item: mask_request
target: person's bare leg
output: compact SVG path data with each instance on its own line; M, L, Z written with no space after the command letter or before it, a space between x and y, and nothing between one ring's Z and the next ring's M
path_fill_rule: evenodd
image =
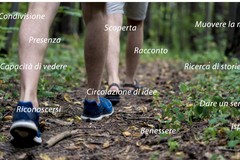
M49 29L51 25L57 11L59 3L30 3L29 6L28 13L35 14L44 14L46 19L40 20L35 20L27 19L23 20L20 28L19 37L20 35L19 42L19 60L20 64L31 64L34 66L43 61L44 54L47 48L47 44L29 43L29 37L31 36L35 38L47 38L49 33ZM36 70L32 69L33 70L21 70L21 88L20 101L25 101L23 102L31 101L34 107L38 107L37 92L38 81L40 74L40 70Z
M125 83L128 84L134 84L134 78L137 68L139 61L139 54L134 54L135 47L137 47L141 48L143 43L143 28L144 24L143 21L137 21L129 19L128 20L128 25L137 26L137 30L136 31L128 32L127 46L126 55L126 74Z
M83 11L84 18L86 25L86 35L84 49L86 67L88 86L88 88L91 88L95 90L99 90L101 82L107 54L108 34L108 32L104 31L104 27L107 23L107 17L105 11L105 3L83 3L82 7ZM98 95L87 95L86 99L91 100L99 101Z
M114 83L120 85L119 72L119 63L120 45L120 32L118 32L110 31L109 34L108 46L107 55L108 53L107 58L106 67L108 75L108 84L110 85ZM108 25L111 26L122 26L122 14L109 14L108 17ZM115 86L113 86L109 89L113 90L117 90L119 89Z

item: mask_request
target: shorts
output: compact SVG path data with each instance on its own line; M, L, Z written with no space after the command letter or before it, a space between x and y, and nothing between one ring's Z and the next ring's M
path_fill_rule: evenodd
M107 2L107 14L117 14L115 13L122 14L126 13L124 14L128 17L127 18L134 20L144 20L146 16L148 6L148 2Z

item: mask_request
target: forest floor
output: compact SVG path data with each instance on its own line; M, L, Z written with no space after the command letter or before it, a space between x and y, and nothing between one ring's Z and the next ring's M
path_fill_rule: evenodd
M73 88L70 92L60 93L54 98L48 99L42 97L40 106L44 107L55 106L61 106L61 112L56 114L44 113L41 116L41 124L43 131L42 137L43 139L43 145L27 148L16 148L9 143L10 136L9 131L11 123L11 113L17 101L11 99L7 101L0 99L0 107L7 107L3 114L4 116L0 122L0 131L2 139L0 142L0 159L40 159L45 160L56 159L60 160L69 159L118 159L122 160L133 159L157 159L161 160L174 159L198 159L200 160L214 158L218 159L222 157L226 159L240 160L240 155L239 148L230 149L223 147L227 143L225 137L221 140L214 140L207 143L199 138L199 133L204 133L204 131L209 125L208 120L194 121L191 123L181 123L181 127L175 134L161 138L159 134L141 134L141 128L157 129L168 128L155 117L162 116L162 108L154 106L156 99L152 96L122 96L121 101L115 108L115 113L110 117L98 122L86 122L81 120L80 117L82 110L82 100L85 98L86 86L84 83L80 88ZM180 82L188 82L194 77L194 73L183 71L183 64L172 61L156 61L152 63L145 63L140 65L137 78L142 86L159 91L158 104L172 104L173 98L179 96L183 97L182 102L188 105L187 96L183 96L179 88ZM65 131L77 130L78 129L77 133L48 148L44 145L50 138L60 134ZM18 84L13 81L16 90ZM122 69L120 75L125 75ZM173 117L163 117L167 120Z

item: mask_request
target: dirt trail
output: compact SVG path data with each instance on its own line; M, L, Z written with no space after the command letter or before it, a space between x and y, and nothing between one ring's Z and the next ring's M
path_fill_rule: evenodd
M151 106L153 96L122 96L121 102L115 107L115 112L113 116L98 122L87 122L81 121L78 116L82 113L82 102L86 88L81 87L81 89L72 90L72 92L59 95L56 98L49 101L45 101L40 105L51 106L62 106L62 112L56 115L50 114L42 114L41 120L44 131L42 136L44 143L50 138L65 131L70 130L79 129L79 133L71 137L65 139L48 149L42 145L31 148L20 149L13 147L9 142L0 142L0 159L42 159L47 160L48 158L55 159L124 159L149 159L157 155L157 159L174 159L178 156L174 153L169 152L166 140L159 141L159 135L141 135L140 131L142 127L151 128L162 128L161 124L153 117L157 114L161 113L161 109ZM153 63L142 64L139 69L138 78L140 84L151 89L159 90L162 103L167 103L171 100L170 98L173 94L177 95L179 91L178 86L181 81L189 81L192 74L181 71L181 64L164 61L157 61ZM184 153L186 159L196 158L199 159L203 156L205 146L196 143L193 145L191 141L194 137L193 135L200 130L206 124L202 123L195 123L190 128L184 129L173 136L182 144L178 155ZM0 124L2 133L8 138L10 138L8 132L11 122L9 121L2 121ZM0 100L1 106L8 106L9 104ZM123 70L120 74L123 75ZM73 120L73 123L69 122Z

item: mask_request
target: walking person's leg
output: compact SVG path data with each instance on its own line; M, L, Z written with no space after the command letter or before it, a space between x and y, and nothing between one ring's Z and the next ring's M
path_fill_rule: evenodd
M115 83L116 84L120 85L119 72L119 63L120 45L120 32L113 31L109 31L108 49L107 51L108 55L107 58L106 67L108 75L108 84L109 86ZM111 26L122 26L122 14L115 13L117 14L108 14L108 25ZM112 86L112 87L108 89L114 90L118 90L118 87L116 86Z
M33 43L29 42L29 37L40 38L48 38L49 31L50 27L58 9L59 3L30 3L29 6L28 13L45 15L45 20L38 20L24 19L21 25L19 35L19 60L20 64L31 64L34 66L38 64L43 62L44 55L47 48L48 44L44 43ZM37 90L38 82L41 70L31 69L33 70L21 70L21 90L20 101L28 102L28 101L32 102L34 107L38 107Z
M120 89L117 87L120 85L119 72L119 64L120 44L120 33L122 32L110 31L109 31L108 50L107 49L108 54L107 58L106 67L108 75L108 85L112 87L108 88L111 90L116 90ZM122 20L123 8L125 3L121 2L108 2L107 4L107 8L108 20L107 22L108 26L122 26ZM118 84L116 85L111 85L113 84Z
M117 93L111 94L107 94L105 97L111 101L113 105L116 105L120 100L120 96L117 92L120 88L119 69L119 64L120 44L120 33L122 32L116 31L108 31L109 33L108 48L107 52L108 52L106 67L108 75L108 83L109 87L108 90L114 91ZM118 26L116 27L121 27L122 25L122 20L123 8L125 3L123 2L108 2L107 5L107 9L108 19L107 23L109 27Z
M99 90L100 88L103 72L107 55L108 36L108 32L104 31L104 27L107 23L106 8L106 3L83 3L82 7L83 9L84 18L86 25L86 35L84 49L86 67L87 75L88 87L95 90ZM110 101L95 94L96 95L87 95L84 104L84 109L82 119L99 120L106 116L110 116L113 112L112 105Z
M132 25L137 27L136 31L129 31L128 34L126 54L126 76L124 85L126 89L135 89L139 87L134 80L135 73L137 69L137 66L139 62L139 55L134 53L135 46L136 47L142 48L143 38L143 23L146 15L148 3L130 3L112 2L107 3L108 19L108 26L122 26L122 14L124 13L123 8L125 8L125 11L128 18L128 26ZM108 78L109 90L115 90L115 91L119 90L120 79L119 78L119 64L120 42L120 32L116 32L110 31L109 34L108 52L107 65ZM120 101L120 95L107 95L106 97L115 105Z
M139 63L139 54L134 54L135 47L142 48L143 42L143 38L144 20L146 16L146 15L148 4L147 2L139 2L137 3L126 3L126 4L125 8L127 17L128 25L136 26L136 31L129 31L128 34L127 42L126 55L126 71L125 84L135 84L135 82L134 78L136 73L137 67ZM133 8L134 6L134 10Z
M18 105L13 114L13 123L10 129L11 134L15 140L30 141L34 141L41 144L41 137L39 129L39 113L35 112L21 111L17 109L25 109L29 108L38 107L37 91L38 82L41 70L35 70L34 67L30 69L21 70L21 86L20 101ZM43 20L25 19L22 21L19 34L19 61L20 65L28 64L32 64L34 66L43 61L44 54L48 45L44 43L32 43L28 40L31 36L37 38L47 38L49 33L49 29L56 14L59 4L60 3L29 3L28 13L45 15L45 17Z
M137 21L130 19L128 19L128 25L136 26L136 31L130 31L129 30L127 39L126 56L126 75L125 80L124 82L128 84L134 84L134 79L138 64L139 64L139 54L134 54L135 47L141 48L143 43L143 21Z

